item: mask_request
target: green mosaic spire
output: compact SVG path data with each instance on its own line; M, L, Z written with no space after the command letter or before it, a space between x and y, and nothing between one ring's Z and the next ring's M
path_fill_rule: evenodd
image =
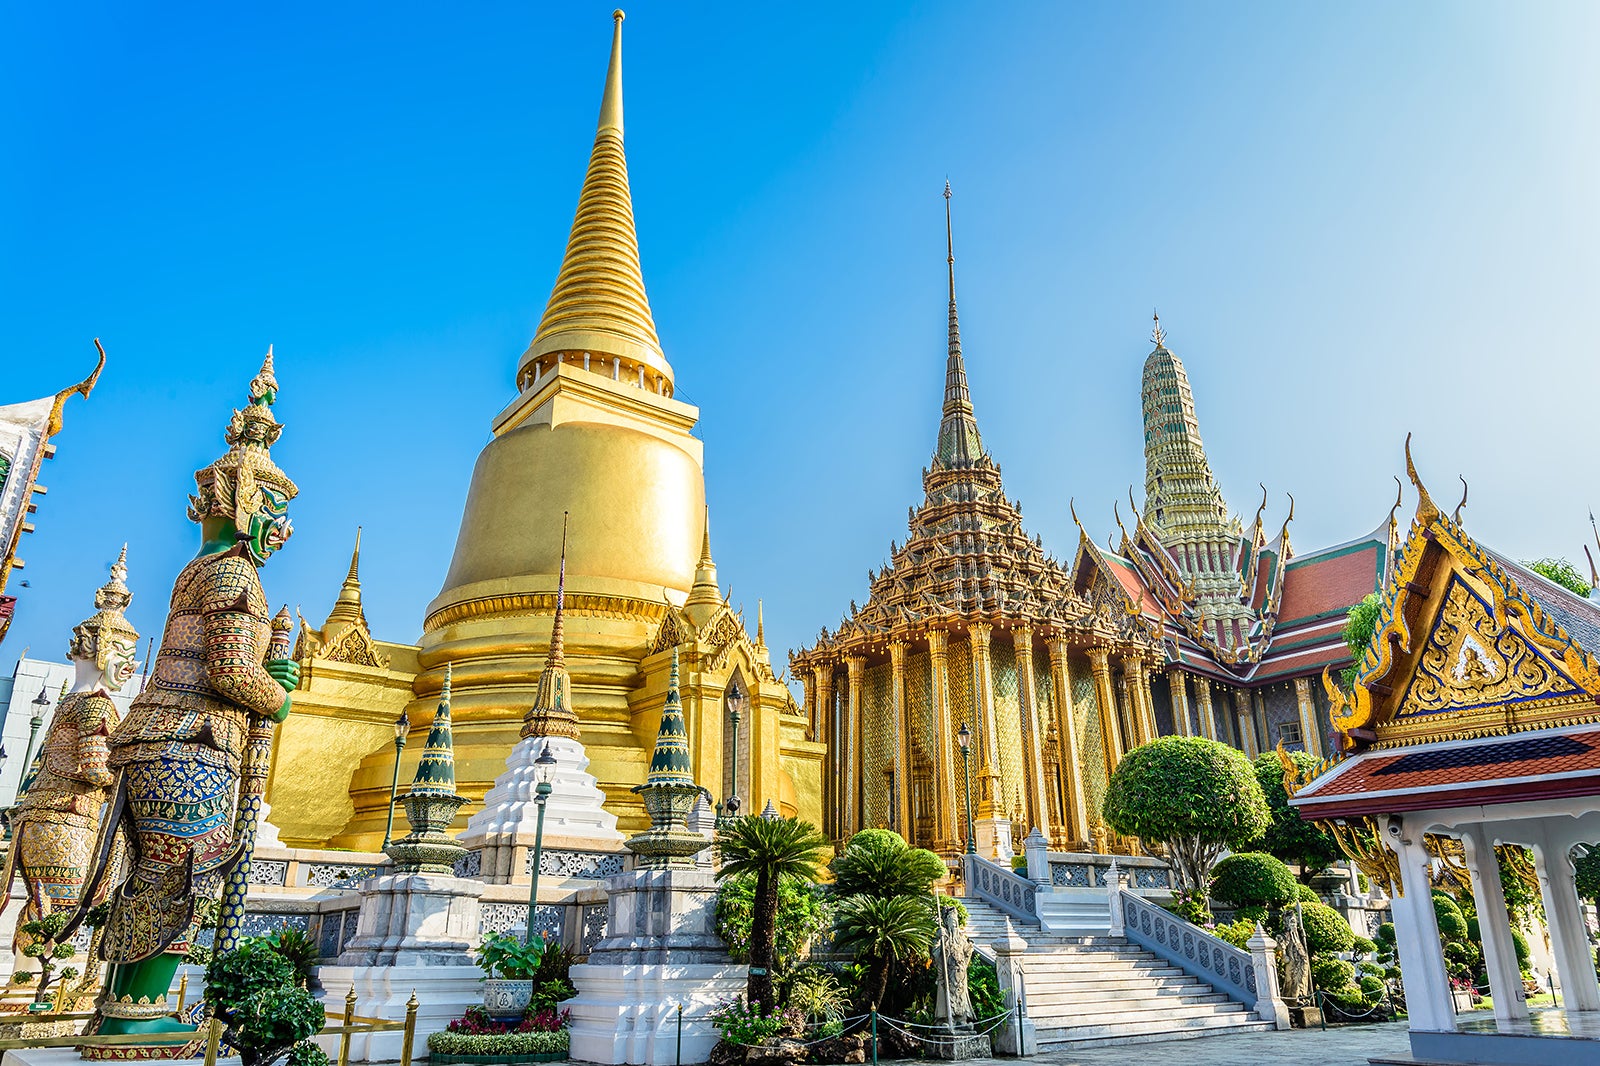
M679 689L679 664L677 651L674 647L666 700L647 777L647 786L666 785L693 785L692 766L687 741L686 727L682 713Z
M409 794L418 795L452 796L456 795L453 753L451 708L451 691L452 665L447 663L440 699Z

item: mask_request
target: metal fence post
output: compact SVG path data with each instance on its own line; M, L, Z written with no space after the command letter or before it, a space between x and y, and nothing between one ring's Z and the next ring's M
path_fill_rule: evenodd
M343 1031L341 1035L337 1062L337 1066L348 1066L350 1047L352 1035L350 1029L354 1021L357 998L353 985L346 995L343 1019Z
M222 1022L214 1016L209 1019L209 1031L206 1044L205 1066L215 1066L219 1050L222 1032Z
M400 1066L411 1066L412 1058L412 1043L414 1039L416 1028L416 1018L418 1007L418 1002L414 990L408 1001L400 1060Z
M675 1060L677 1066L681 1066L682 1062L682 1049L683 1019L684 1007L681 1001L677 1007L676 1055Z
M878 1036L878 1013L874 1006L870 1013L872 1056L871 1060L874 1066L878 1066L879 1059Z

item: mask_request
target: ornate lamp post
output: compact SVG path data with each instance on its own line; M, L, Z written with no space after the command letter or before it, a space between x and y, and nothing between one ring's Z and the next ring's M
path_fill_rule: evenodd
M392 841L392 832L394 820L394 811L397 801L398 780L402 751L406 744L410 725L406 712L403 708L401 713L393 723L394 735L395 756L391 789L391 794L383 845L383 849L387 850Z
M30 733L22 772L25 776L28 768L31 764L36 753L35 744L50 702L45 690L46 686L42 685L35 698L31 701L34 708L34 712L30 720Z
M549 776L557 763L550 751L549 742L547 738L539 755L534 761L537 777L535 800L537 811L535 843L530 865L530 891L525 944L532 944L534 937L538 886L542 853L542 835L547 801L553 789Z
M738 795L739 729L742 713L748 702L747 696L735 682L728 695L729 715L733 734L732 757L732 793L728 798L725 805L726 815L731 818L737 815L742 802Z
M976 854L976 845L973 826L971 795L970 751L971 732L967 724L963 722L957 734L957 740L962 754L965 780L966 852L968 854Z

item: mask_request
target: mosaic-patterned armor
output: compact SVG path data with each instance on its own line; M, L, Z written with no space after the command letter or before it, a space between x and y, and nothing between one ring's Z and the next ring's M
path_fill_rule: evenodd
M108 765L108 737L119 719L110 694L125 685L134 673L138 635L122 614L132 597L126 586L126 546L112 570L111 580L96 593L97 614L76 627L68 653L78 670L76 686L63 697L47 731L37 759L38 771L12 814L14 845L6 885L16 873L21 875L28 896L12 944L19 952L33 939L20 926L56 911L71 913L77 908L91 861L103 809L116 778Z

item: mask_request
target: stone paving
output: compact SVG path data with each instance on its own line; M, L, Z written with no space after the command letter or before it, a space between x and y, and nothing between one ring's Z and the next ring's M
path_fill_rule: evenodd
M1402 1057L1410 1055L1405 1021L1384 1024L1304 1030L1273 1031L1216 1036L1185 1040L1115 1045L1076 1051L1044 1051L1030 1061L1051 1066L1127 1066L1135 1062L1158 1062L1164 1066L1365 1066L1371 1057ZM976 1060L984 1066L1017 1066L1018 1060Z

